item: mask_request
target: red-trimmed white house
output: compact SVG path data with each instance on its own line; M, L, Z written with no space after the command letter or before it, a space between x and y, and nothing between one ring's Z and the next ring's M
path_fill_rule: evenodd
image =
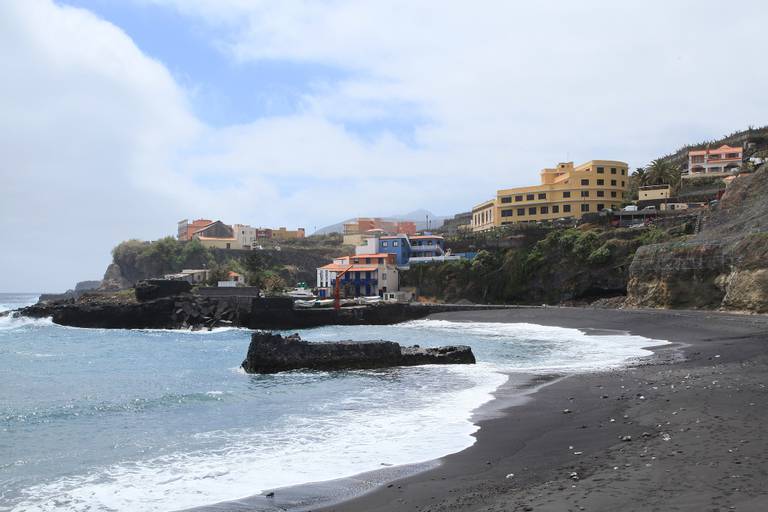
M334 259L333 263L317 268L317 283L318 295L322 298L332 297L337 275L346 271L341 278L340 285L341 295L345 297L380 296L388 292L394 292L399 290L399 277L395 254L381 253L346 256Z

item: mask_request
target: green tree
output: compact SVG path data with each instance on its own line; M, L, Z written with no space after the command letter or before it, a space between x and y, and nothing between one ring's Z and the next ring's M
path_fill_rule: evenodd
M643 186L647 185L648 181L648 172L643 168L638 168L631 174L631 179L639 186Z
M678 184L681 176L680 169L676 167L669 162L661 159L655 159L646 167L645 171L647 175L647 185L669 185L675 188Z

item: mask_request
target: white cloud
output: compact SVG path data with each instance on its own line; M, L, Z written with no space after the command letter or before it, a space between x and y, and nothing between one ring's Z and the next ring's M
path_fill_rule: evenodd
M762 91L768 72L762 64L761 23L768 8L759 0L733 2L726 10L713 1L650 2L553 1L524 4L500 0L481 3L353 0L310 1L204 0L134 0L168 5L212 28L212 43L241 65L265 59L323 64L342 71L342 81L312 84L295 113L221 128L207 126L190 113L188 96L163 65L143 54L123 31L85 11L57 5L48 0L0 3L0 62L6 78L0 82L0 177L4 185L0 210L9 234L0 253L0 290L67 287L76 279L98 277L108 259L108 248L130 236L150 238L170 233L177 218L199 215L257 224L315 227L353 215L389 214L426 206L437 213L456 213L491 195L496 188L535 182L539 169L565 159L616 158L638 166L685 143L766 121L768 101ZM387 127L412 124L405 132Z
M72 287L74 279L100 277L109 259L109 249L123 238L134 236L157 236L165 231L154 223L176 219L181 213L178 204L164 205L156 190L169 171L173 148L193 138L201 126L188 112L185 96L164 67L143 55L123 32L83 10L59 7L47 1L0 2L0 63L5 77L0 82L0 180L3 185L0 211L5 229L0 257L0 290L36 290Z
M307 151L306 157L322 161L328 152L347 156L348 145L355 146L368 161L364 168L374 171L384 166L396 173L434 173L448 170L456 180L469 171L487 176L486 183L509 185L534 181L539 169L564 159L617 158L639 167L655 156L702 137L711 137L752 124L763 124L768 112L768 101L755 84L765 80L768 71L760 65L760 21L768 8L759 0L734 2L724 15L722 5L713 1L650 2L552 1L530 4L502 1L475 3L462 2L347 0L327 1L153 0L229 30L219 44L237 61L273 59L326 64L347 71L350 76L332 87L319 87L307 94L305 112L278 120L280 130L301 133L319 120L340 123L403 117L411 107L418 122L413 133L417 150L405 146L389 151L383 160L376 144L366 146L347 133L317 152ZM260 121L260 130L271 130L271 119ZM248 154L234 147L232 153Z

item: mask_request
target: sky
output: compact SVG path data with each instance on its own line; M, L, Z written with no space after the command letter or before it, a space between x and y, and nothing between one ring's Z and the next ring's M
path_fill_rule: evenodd
M768 16L765 0L687 1L544 0L539 2L420 0L0 0L0 219L5 230L0 247L0 292L64 291L80 280L101 279L115 244L129 238L152 239L174 234L179 219L200 217L261 226L305 227L308 231L354 216L392 215L424 208L442 216L462 212L493 196L497 189L538 183L538 171L562 161L623 160L635 169L688 143L712 139L740 129L768 124L764 29Z

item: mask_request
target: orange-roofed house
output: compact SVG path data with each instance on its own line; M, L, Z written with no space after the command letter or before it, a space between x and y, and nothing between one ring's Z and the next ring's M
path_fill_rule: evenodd
M188 241L192 239L195 232L200 230L213 223L213 220L203 219L199 219L195 220L190 223L188 219L184 219L178 222L177 235L178 240L184 241Z
M741 168L743 156L743 152L742 148L723 145L718 148L714 149L707 148L702 150L695 150L689 151L688 166L688 171L682 175L685 178L693 178L703 176L719 176L735 174Z
M340 290L343 297L354 297L382 295L388 292L394 292L399 290L399 277L395 255L388 253L373 253L347 256L334 259L333 263L317 268L317 282L318 294L321 298L332 297L337 275L341 275L340 282Z

